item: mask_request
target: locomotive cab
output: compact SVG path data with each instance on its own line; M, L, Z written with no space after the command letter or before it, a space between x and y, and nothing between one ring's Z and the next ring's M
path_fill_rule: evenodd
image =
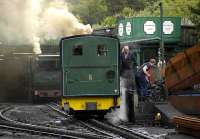
M112 108L119 107L119 94L120 96L119 87L119 72L118 68L119 62L118 56L119 48L119 42L117 38L110 37L106 36L94 35L82 35L80 36L76 36L64 38L60 41L61 54L62 82L62 94L61 105L66 111L76 113L84 112L93 114L100 113L104 113Z

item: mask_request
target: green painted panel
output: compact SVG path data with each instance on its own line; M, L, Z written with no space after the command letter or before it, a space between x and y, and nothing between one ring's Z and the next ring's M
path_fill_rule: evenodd
M67 41L63 41L63 50L63 66L68 66L72 67L81 66L105 66L116 65L118 61L115 57L118 51L118 48L116 47L112 47L114 44L114 46L118 46L118 42L115 39L107 37L99 37L101 36L96 37L88 36L90 37L85 37L83 38L79 37L68 39ZM82 55L74 55L73 52L73 48L77 46L82 46ZM98 55L97 51L98 49L98 45L103 46L106 54L104 55Z
M159 41L160 37L160 32L161 27L160 18L158 17L132 17L134 18L129 18L122 20L119 21L118 26L118 35L121 43L134 42L141 41L154 40L157 42ZM164 41L167 43L175 42L179 42L181 38L181 18L179 17L163 17L163 33Z
M71 69L66 72L67 77L65 80L65 85L66 95L73 95L71 96L80 95L117 95L118 93L119 92L114 92L114 90L118 90L118 86L117 77L116 73L115 76L112 80L108 80L106 77L106 73L110 70L115 71L115 67L111 68L79 68Z

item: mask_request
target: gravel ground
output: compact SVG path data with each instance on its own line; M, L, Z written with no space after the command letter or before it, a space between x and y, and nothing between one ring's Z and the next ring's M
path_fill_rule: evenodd
M79 122L71 117L68 117L66 118L62 116L47 106L45 105L17 105L19 106L14 105L14 108L4 113L4 115L13 120L25 123L29 123L37 125L40 125L48 127L53 127L65 129L80 132L87 133L91 133L91 131L88 131L86 128L81 126Z
M57 113L52 110L48 107L44 105L25 105L21 106L17 106L13 109L10 110L3 115L5 115L11 119L21 122L28 123L32 123L40 125L44 125L53 124L53 125L60 124L63 119L64 121L64 118Z
M115 112L111 113L110 113L106 115L106 119L111 122L111 123L115 125L116 124L122 126L123 126L132 130L135 130L142 133L149 135L151 135L151 136L156 138L157 139L199 139L199 138L187 135L177 133L175 129L173 128L170 129L170 128L161 127L157 126L158 127L154 126L154 127L149 126L149 127L147 126L145 127L141 125L137 125L122 121L119 120L121 119L117 116L116 116L118 111Z
M25 133L18 133L20 132L16 133L7 131L3 131L1 128L0 135L0 139L59 139L54 137L40 136L36 135L32 135Z
M156 127L148 126L144 127L143 125L136 125L125 121L121 121L119 117L120 117L119 114L119 110L118 110L107 114L105 117L109 122L115 125L118 125L129 129L132 130L148 135L150 135L158 139L165 139L165 136L169 134L175 133L175 129L170 129L157 126L158 127L154 126Z
M186 135L182 134L174 134L166 136L166 139L199 139L199 138Z
M10 110L3 115L5 115L11 119L22 122L35 124L52 127L59 127L64 128L70 130L74 130L87 133L91 132L86 129L81 128L83 127L79 127L79 123L72 118L65 118L45 105L15 105L15 108ZM176 134L174 129L170 129L159 127L143 127L140 125L135 125L128 123L128 128L132 130L136 130L141 133L150 134L158 139L197 139L197 138L185 135L177 134ZM57 138L36 135L32 135L25 133L19 133L17 132L15 133L0 129L0 139L28 139L26 138L33 139L55 139ZM107 120L108 120L112 123L127 127L126 126L126 124L122 123L119 122L118 111L109 114L105 116Z
M44 105L15 105L15 108L3 114L6 116L10 118L11 119L22 122L36 124L52 126L63 126L61 121L65 119L57 113L51 110L51 109ZM33 135L26 133L16 132L12 132L0 129L0 139L28 139L26 138L33 139L58 139L54 137L42 136L37 135Z

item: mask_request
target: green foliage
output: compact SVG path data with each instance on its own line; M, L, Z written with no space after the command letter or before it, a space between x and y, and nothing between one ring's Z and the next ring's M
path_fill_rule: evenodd
M108 9L108 14L111 15L115 15L120 13L125 9L123 8L128 8L132 9L136 11L138 11L142 9L144 9L144 5L142 1L143 0L106 0L106 2Z
M105 18L104 19L101 23L101 26L106 27L115 27L117 22L116 17L112 16L109 16Z
M136 11L134 9L127 7L125 7L120 14L121 16L126 17L131 17L136 16Z
M163 2L164 17L165 16L179 16L183 18L182 23L190 24L192 19L192 23L198 24L199 19L199 15L195 14L191 9L191 7L198 8L196 5L197 5L198 1L196 0L64 0L68 2L73 13L79 17L79 19L83 21L83 23L90 24L94 26L101 26L103 27L112 26L116 25L117 17L123 17L144 16L160 16L160 11L159 2Z
M109 11L108 15L114 15L120 12L120 10L121 12L123 8L128 5L128 4L127 0L106 0L106 2L108 9L108 13Z
M192 14L191 19L193 22L194 24L195 22L199 29L200 27L200 0L199 3L198 2L197 6L191 7L191 10Z
M160 9L159 4L161 1L163 2L163 6L164 16L180 16L184 19L188 20L191 15L190 8L192 5L196 5L197 4L197 0L189 0L191 1L186 0L156 0L150 0L154 3L152 5L146 4L146 8L138 14L143 15L147 14L148 17L150 15L155 16L159 16L160 14ZM143 0L146 1L148 0Z
M150 6L154 5L154 3L159 1L161 0L140 0L142 4L143 4L145 8L148 7L152 7Z
M105 3L105 0L81 0L76 2L78 3L76 4L71 3L74 7L72 8L72 12L79 16L82 20L84 23L88 23L93 24L100 22L106 15L107 11L107 7Z
M198 39L200 43L200 0L197 5L192 7L191 8L191 12L192 14L191 18L192 22L196 24L197 28L197 34L199 39Z

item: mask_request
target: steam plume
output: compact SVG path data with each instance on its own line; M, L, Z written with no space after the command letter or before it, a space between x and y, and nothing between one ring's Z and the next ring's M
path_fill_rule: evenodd
M40 46L40 41L44 40L53 39L59 39L60 37L79 34L88 34L92 32L91 25L85 25L81 24L78 20L73 14L68 11L67 5L64 1L60 0L10 0L8 1L4 0L0 1L0 2L0 41L2 44L13 45L30 45L34 46L33 51L36 53L41 53Z
M50 3L49 4L49 5L44 11L42 15L41 26L42 24L42 32L44 33L44 37L42 38L49 39L56 39L57 37L74 35L81 34L87 34L92 32L91 26L89 25L84 25L80 23L79 22L77 18L71 13L69 12L66 4L62 1L54 1Z

